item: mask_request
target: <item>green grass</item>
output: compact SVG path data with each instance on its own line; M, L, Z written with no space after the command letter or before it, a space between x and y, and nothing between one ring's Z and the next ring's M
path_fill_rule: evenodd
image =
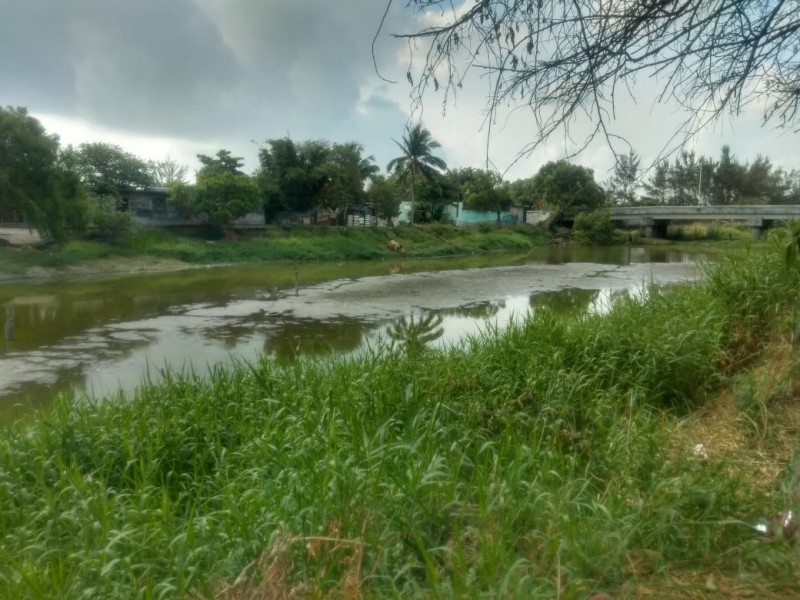
M484 233L439 225L421 227L381 228L346 228L316 227L272 228L265 232L244 235L237 240L209 240L177 234L161 230L141 231L121 243L113 245L100 242L70 241L61 251L6 248L0 248L0 262L4 274L21 275L33 267L60 268L118 257L150 257L179 260L191 264L239 263L271 261L329 261L378 259L395 256L387 247L388 240L395 239L405 246L406 257L434 257L497 251L516 252L547 245L549 238L546 232L532 227L493 228Z
M266 360L215 372L209 381L171 374L163 384L146 386L132 398L92 402L64 398L32 424L6 427L0 440L0 585L10 597L177 597L219 595L249 568L229 597L260 589L265 598L293 592L307 596L584 598L594 591L618 592L630 577L633 562L655 575L679 568L731 573L761 588L797 593L794 551L787 545L762 543L746 525L759 515L777 512L789 502L787 490L761 490L723 460L699 460L669 442L676 424L756 355L797 300L800 278L772 256L755 253L710 268L702 284L652 291L644 301L620 299L606 315L560 315L542 309L522 323L469 340L463 348L405 353L376 352L359 360L302 361L282 368ZM429 243L422 233L411 229L403 239L408 245Z

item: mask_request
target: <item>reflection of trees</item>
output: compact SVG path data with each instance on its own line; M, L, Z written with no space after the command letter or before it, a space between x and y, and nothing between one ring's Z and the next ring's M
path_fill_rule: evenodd
M587 311L592 303L597 299L600 294L599 290L584 289L576 288L566 288L561 290L540 292L532 295L530 299L530 305L534 310L547 309L551 310L557 313L583 313Z
M410 354L418 353L429 343L441 337L445 331L442 326L443 316L429 312L426 316L419 316L416 320L414 315L404 316L390 327L388 331L389 338L398 343Z
M619 289L610 289L602 291L599 298L595 301L592 307L593 312L600 314L606 313L618 302L630 298L631 294L629 290L624 288Z
M322 321L310 319L289 321L283 320L275 324L275 328L270 330L264 343L264 354L273 356L277 362L284 363L291 362L301 355L320 355L332 352L346 352L355 350L360 345L366 324L356 319L342 318L336 321Z
M462 306L456 308L437 310L437 314L448 316L453 316L476 319L484 319L495 316L501 308L504 308L506 304L504 300L500 301L492 301L480 302Z

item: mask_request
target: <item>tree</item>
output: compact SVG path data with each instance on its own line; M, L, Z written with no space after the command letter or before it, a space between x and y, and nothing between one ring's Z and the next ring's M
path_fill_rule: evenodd
M752 163L748 164L744 175L740 192L743 200L748 203L779 203L788 190L788 185L784 182L783 171L774 168L769 158L759 155Z
M47 134L40 121L29 115L25 108L0 108L0 212L17 212L47 240L62 245L67 239L69 229L81 229L85 224L85 207L83 192L76 175L65 166L60 153L58 136Z
M663 160L654 166L653 172L644 186L646 195L643 201L649 204L663 205L668 204L670 191L669 180L669 176L670 166L668 161Z
M288 138L268 140L259 153L260 166L257 176L265 201L268 213L274 214L282 210L303 212L324 206L340 210L343 215L347 212L348 207L365 201L364 183L379 171L372 156L363 156L364 147L357 143L333 144L324 140L316 140L297 143Z
M418 223L440 221L445 218L447 205L458 201L461 193L460 187L447 173L443 174L435 171L427 178L421 178L417 183L416 196L413 217L413 222ZM400 180L399 176L395 178L396 180Z
M372 178L369 187L366 192L368 201L373 208L377 217L382 217L388 219L395 217L399 215L399 192L395 183L383 176L377 175Z
M507 188L513 205L526 208L540 207L541 202L540 194L534 183L534 177L516 180L507 184Z
M683 206L699 204L699 197L698 192L700 181L700 164L694 152L681 151L676 157L669 172L668 183L672 192L670 204Z
M796 3L779 0L702 0L633 2L628 0L574 0L566 3L559 0L478 0L463 5L446 0L408 0L420 13L439 9L442 15L452 15L441 25L430 25L419 31L396 36L409 39L409 47L424 57L416 82L410 68L408 75L418 101L429 87L444 90L446 102L465 83L468 72L475 68L490 84L487 119L491 122L499 108L530 107L539 126L528 150L548 139L553 133L569 126L579 115L587 114L595 127L585 144L599 134L613 147L613 135L608 128L619 90L630 89L637 79L656 81L655 101L673 100L686 111L686 123L679 130L691 136L706 124L728 113L737 114L744 106L757 101L765 105L765 120L793 128L800 122L800 49L798 42L800 15Z
M547 208L553 212L550 223L555 223L566 214L577 212L589 212L604 205L605 199L605 194L602 189L594 180L593 170L562 160L545 164L534 177L534 184L539 191Z
M731 154L729 146L723 145L721 152L721 156L712 177L712 204L725 205L733 204L741 193L742 185L745 174L745 170Z
M442 159L432 155L435 149L440 148L440 144L433 139L429 131L425 129L419 123L411 127L407 127L402 143L394 140L404 154L391 160L387 166L387 171L398 175L401 181L411 180L411 223L413 224L418 179L430 180L437 173L446 169L446 164Z
M243 158L231 156L230 151L224 149L217 152L215 158L200 154L196 155L203 166L197 173L197 200L196 204L198 213L203 215L210 224L225 228L234 220L258 209L261 203L261 195L257 184L252 178L241 171Z
M366 194L364 188L365 183L379 171L378 167L374 163L374 156L362 157L363 145L354 142L343 144L335 144L331 146L323 168L326 180L321 192L322 204L327 207L339 210L346 223L348 208L356 204L363 204L366 200Z
M167 158L159 161L154 161L150 163L150 171L152 178L154 184L163 187L167 187L172 184L187 184L188 166L177 161L168 156Z
M260 167L257 176L258 182L264 196L267 214L273 215L281 210L303 212L320 206L322 202L322 192L328 182L329 172L326 166L330 153L330 144L325 141L308 141L297 144L288 138L268 140L266 146L261 148L259 152Z
M501 223L501 212L507 210L511 205L511 197L508 191L503 185L502 177L498 173L477 169L463 169L462 184L464 206L469 209L481 211L491 211L496 213L497 223Z
M631 206L636 204L637 197L640 158L635 151L630 150L628 154L619 156L615 164L614 173L607 185L609 195L616 205Z
M146 187L155 183L148 163L115 145L100 142L82 144L76 149L70 146L65 152L65 160L77 173L90 194L98 196L110 195L121 197L125 192Z

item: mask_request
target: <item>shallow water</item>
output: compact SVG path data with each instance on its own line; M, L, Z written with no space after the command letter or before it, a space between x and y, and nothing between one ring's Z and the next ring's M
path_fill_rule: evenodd
M409 335L439 346L452 345L491 326L501 326L538 308L602 312L617 294L640 293L651 283L672 283L695 278L694 256L657 248L544 248L526 255L465 257L450 259L283 265L251 265L190 270L173 273L0 285L0 305L5 306L5 338L0 345L0 413L21 415L51 402L56 393L73 390L101 398L135 388L146 376L158 381L162 369L206 373L210 366L263 356L289 362L297 356L355 352L395 340L408 344Z

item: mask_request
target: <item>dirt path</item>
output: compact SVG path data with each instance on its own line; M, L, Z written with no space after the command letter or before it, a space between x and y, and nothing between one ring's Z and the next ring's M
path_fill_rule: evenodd
M6 245L2 243L4 241L13 246L18 246L33 245L41 243L41 237L34 231L29 230L25 227L7 227L0 226L0 245Z

